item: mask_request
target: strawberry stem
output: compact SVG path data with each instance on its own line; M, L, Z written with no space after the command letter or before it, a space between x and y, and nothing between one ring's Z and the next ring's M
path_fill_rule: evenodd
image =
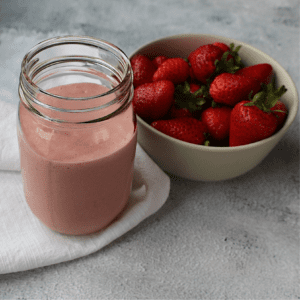
M174 95L175 101L175 105L180 108L187 108L190 112L194 113L193 112L201 110L203 105L205 104L207 100L210 100L210 97L208 89L205 85L201 86L198 90L193 93L190 90L190 86L189 84L186 80L184 83L176 86Z
M251 102L245 103L244 106L252 106L254 105L261 109L262 111L266 112L270 112L272 107L274 107L277 102L281 97L287 90L283 84L280 88L276 89L275 82L275 78L273 78L271 82L267 85L263 83L262 84L262 91L261 91L254 95L254 96Z
M230 44L230 50L223 53L223 54L220 60L216 59L214 63L216 67L216 68L213 74L207 79L207 83L210 84L215 77L220 74L226 72L224 73L229 73L233 74L244 66L241 61L241 59L238 54L239 49L240 50L241 46L236 46L238 47L234 48L234 43ZM233 56L228 60L229 55Z
M237 66L239 66L239 68L243 68L244 66L244 65L241 60L240 56L238 55L238 51L240 50L242 46L241 45L237 46L234 50L234 43L231 43L230 46L230 54L232 55Z

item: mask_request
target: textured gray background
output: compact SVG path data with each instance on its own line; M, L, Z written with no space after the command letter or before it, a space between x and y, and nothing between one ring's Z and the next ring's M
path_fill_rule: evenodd
M19 273L0 275L0 299L300 299L299 278L299 116L292 128L265 160L253 170L238 178L222 182L210 183L194 182L178 178L171 178L171 190L169 199L159 212L102 250L86 257L69 262ZM289 72L300 91L299 66L299 0L226 0L185 0L123 1L51 0L0 0L0 87L8 93L17 88L16 70L7 62L16 54L16 47L23 47L22 41L26 38L26 47L51 36L63 34L83 34L105 39L117 45L129 55L138 47L154 39L180 33L210 33L234 38L253 45L276 59ZM12 91L10 101L17 103L16 94Z

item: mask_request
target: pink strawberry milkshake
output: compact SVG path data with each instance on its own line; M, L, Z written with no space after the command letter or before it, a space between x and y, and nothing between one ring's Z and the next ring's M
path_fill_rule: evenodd
M28 204L33 213L48 227L61 233L76 235L87 234L99 231L108 225L122 212L129 198L133 174L133 168L137 138L135 117L131 103L119 113L108 119L94 123L76 124L76 121L82 121L82 116L73 113L65 114L70 122L64 123L51 122L34 113L21 101L19 108L19 128L18 132L22 173L25 196ZM84 82L57 86L47 90L47 92L58 96L75 98L95 96L107 92L108 88L98 84ZM90 121L95 117L105 116L114 110L113 104L99 111L89 111L87 106L86 116ZM58 99L42 94L36 97L42 102L51 105ZM49 109L47 115L53 119L60 117L61 112ZM76 110L76 102L61 101L61 107L70 105ZM104 104L114 97L112 93L111 98L107 97ZM78 101L78 105L82 107L85 103ZM43 107L38 110L43 114Z

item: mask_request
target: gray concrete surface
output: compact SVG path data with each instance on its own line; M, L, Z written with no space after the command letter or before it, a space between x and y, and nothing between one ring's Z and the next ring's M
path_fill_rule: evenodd
M248 299L300 299L299 277L299 116L287 134L265 160L253 170L238 178L222 182L210 183L197 182L171 177L171 190L169 198L160 211L102 250L83 258L64 263L18 273L0 275L0 299ZM33 41L60 34L83 34L105 39L117 45L129 55L138 47L154 39L180 33L208 33L231 37L253 45L276 59L289 73L300 91L299 64L299 0L289 0L242 1L236 0L189 0L185 1L169 0L140 1L136 0L92 0L51 0L1 0L0 5L0 52L1 83L12 89L17 88L16 83L10 80L10 66L6 64L20 38L27 37ZM17 98L12 97L10 102L18 102Z

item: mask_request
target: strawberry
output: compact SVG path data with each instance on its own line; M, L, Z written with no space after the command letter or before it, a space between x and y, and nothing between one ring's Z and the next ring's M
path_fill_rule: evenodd
M157 69L166 59L167 61L168 57L161 55L162 56L158 56L153 59L152 62L155 66Z
M198 84L194 83L190 83L190 92L193 93L194 93L200 89L202 87Z
M233 43L231 43L229 48L226 44L220 42L216 42L212 45L214 45L220 48L224 51L221 61L217 61L215 62L216 68L216 75L219 74L226 72L229 73L234 73L239 69L244 67L243 63L241 62L241 58L239 57L238 52L242 46L238 46L235 48Z
M278 100L276 104L271 108L272 113L273 112L277 119L277 125L279 126L283 124L287 116L288 111L284 103L279 100Z
M234 74L240 69L244 67L243 63L241 62L241 58L239 57L238 52L241 47L242 46L238 46L235 48L233 43L231 44L230 45L230 50L223 53L221 60L216 59L215 64L216 68L214 72L210 78L209 78L208 82L209 86L213 80L219 75L223 73L227 73ZM228 46L224 44L220 43L214 43L216 44L224 50L228 48Z
M171 119L178 118L187 117L191 117L193 116L191 112L186 108L182 108L175 106L177 105L172 105L170 110L169 115Z
M245 99L248 99L249 94L252 92L255 94L260 90L260 83L254 78L246 76L227 73L222 73L215 78L211 84L209 91L211 96L216 103L224 104L226 105L233 106L237 103Z
M156 68L152 62L149 58L143 55L139 54L136 54L131 60L131 64L133 72L133 77L134 77L133 81L134 87L136 87L142 84L151 82L152 80L153 75L156 69Z
M150 83L146 83L135 88L134 94L132 102L133 103L134 111L142 118L146 120L154 120L162 118L169 110L171 106L174 102L174 97L173 99L175 89L174 84L170 81L166 80L163 80Z
M191 80L196 81L197 79L191 66L189 68L189 76Z
M193 73L197 79L206 85L207 81L211 75L215 72L216 68L215 63L216 60L221 60L222 56L224 52L222 49L214 45L210 44L206 45L204 45L197 48L197 49L190 53L188 59L191 65L193 72Z
M225 44L220 42L216 42L212 44L218 47L223 50L224 53L228 52L229 53L231 50L231 48ZM228 56L227 55L226 60L229 60L234 58L232 54L228 54Z
M167 135L185 142L202 145L205 141L205 136L206 128L204 124L200 121L194 118L189 117L185 118L181 118L168 120L160 120L152 122L151 126L161 132Z
M155 72L153 76L153 81L164 80L169 80L173 82L174 84L178 84L183 82L188 78L189 74L189 65L184 59L180 58L169 58L162 63Z
M249 144L254 142L259 141L271 136L275 132L277 125L277 123L275 115L269 112L269 113L264 112L256 106L249 107L244 104L252 102L245 100L238 103L233 109L231 117L230 126L230 131L229 144L231 147Z
M214 43L213 44L213 45L218 47L222 49L224 53L225 52L229 52L230 51L230 47L229 47L225 44L220 42L216 42Z
M239 74L244 75L250 77L252 77L259 81L260 83L262 82L266 84L269 84L271 81L273 74L273 69L271 65L266 63L262 64L258 64L240 69L234 74L241 75Z
M219 140L217 141L223 140L229 136L230 118L230 117L232 109L233 108L224 106L222 107L210 107L204 110L201 116L201 118L202 122L206 125L208 132L214 139Z
M285 87L283 86L276 90L274 79L269 85L263 85L263 90L255 95L252 101L244 100L235 105L231 113L229 141L229 146L237 146L244 145L259 141L269 137L276 131L278 125L276 117L272 110L272 109L279 99L286 91Z

